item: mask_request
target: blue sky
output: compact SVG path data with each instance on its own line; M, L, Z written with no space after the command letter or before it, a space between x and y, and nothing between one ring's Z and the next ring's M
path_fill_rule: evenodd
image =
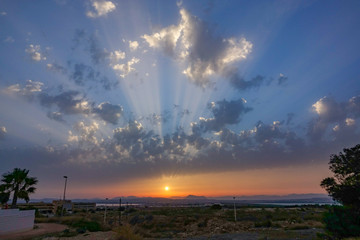
M359 1L124 1L69 1L65 0L43 1L10 1L2 0L0 4L0 144L1 173L16 167L26 168L40 180L38 196L56 195L62 175L70 175L74 180L73 196L90 196L97 195L90 191L76 195L76 189L111 183L140 182L149 179L180 178L204 174L211 178L218 174L232 172L240 175L247 171L277 171L293 167L300 172L307 168L319 169L319 176L314 173L308 177L315 180L304 191L320 191L318 178L327 174L327 164L330 155L359 143L360 99L360 58ZM294 176L294 180L301 186L301 176ZM259 193L264 186L258 185ZM295 187L290 193L299 191ZM141 194L141 187L135 193Z

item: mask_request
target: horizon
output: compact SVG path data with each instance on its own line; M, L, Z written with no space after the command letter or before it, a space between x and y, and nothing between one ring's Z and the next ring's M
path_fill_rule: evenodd
M86 0L80 1L54 0L36 4L35 1L3 0L0 9L0 23L3 27L0 33L0 175L9 172L16 168L29 169L29 176L38 178L37 191L29 198L62 198L64 189L64 176L68 176L66 198L106 197L126 195L160 197L196 195L213 196L252 195L327 194L320 186L321 180L332 175L328 165L331 155L360 143L360 56L359 1L267 1L212 0L192 1Z

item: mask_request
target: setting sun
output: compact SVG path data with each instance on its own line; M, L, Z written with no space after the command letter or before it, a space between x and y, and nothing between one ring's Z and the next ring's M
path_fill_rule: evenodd
M166 190L164 191L169 191L169 187L167 186L166 185L164 189Z

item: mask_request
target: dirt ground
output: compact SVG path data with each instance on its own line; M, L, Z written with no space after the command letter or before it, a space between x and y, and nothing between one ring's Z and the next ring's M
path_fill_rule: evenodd
M29 239L46 234L50 233L54 233L61 232L68 228L66 225L59 224L55 223L38 223L40 224L35 224L36 228L34 229L23 232L14 233L0 236L0 239L5 240L16 240Z
M113 240L115 239L115 235L114 232L110 231L106 231L108 232L88 232L84 234L80 234L76 236L72 237L60 237L62 238L56 237L48 237L41 239L44 240Z

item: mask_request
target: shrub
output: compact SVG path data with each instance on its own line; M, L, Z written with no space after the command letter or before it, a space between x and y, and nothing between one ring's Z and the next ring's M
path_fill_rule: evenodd
M117 228L114 230L116 233L116 240L130 240L128 239L135 240L141 240L142 238L141 236L135 233L133 229L130 225L126 224L126 225L121 226Z
M215 210L219 210L223 208L222 207L220 204L213 204L211 207L211 209Z
M71 226L78 229L80 231L88 230L88 231L92 232L101 231L101 226L98 222L92 221L88 221L83 219L79 221L77 221L72 223Z

